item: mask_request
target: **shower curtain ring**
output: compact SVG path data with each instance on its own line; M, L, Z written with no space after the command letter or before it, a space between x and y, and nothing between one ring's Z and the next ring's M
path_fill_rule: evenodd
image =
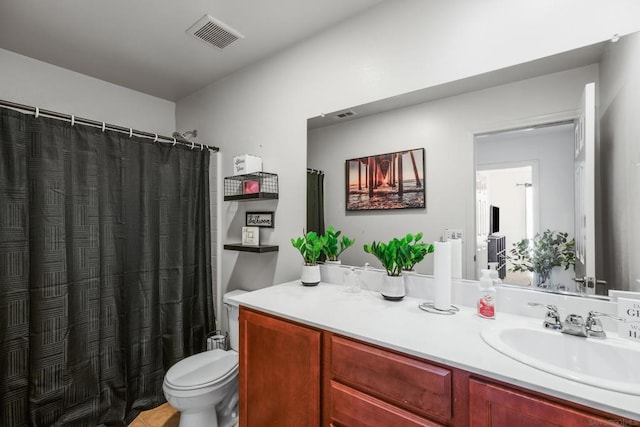
M155 134L154 143L158 142L158 134Z
M193 141L191 143L191 150L193 150L195 145Z
M175 146L177 142L175 137L173 138L173 142L172 146Z
M102 122L102 132L105 132L106 128L106 123L104 122Z
M131 138L133 135L132 127L131 129L130 127L129 137Z
M203 150L203 143L201 143L201 147L200 148L202 152Z
M37 119L39 116L39 107L35 107L35 118Z
M73 127L75 124L75 116L73 115L71 115L71 126Z

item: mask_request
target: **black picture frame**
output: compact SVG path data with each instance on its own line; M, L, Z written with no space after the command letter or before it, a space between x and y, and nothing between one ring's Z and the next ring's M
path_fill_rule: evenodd
M253 211L251 212L246 212L245 221L245 226L250 226L266 228L274 228L275 211Z
M426 160L424 147L368 156L345 160L345 211L361 211L403 209L426 209Z

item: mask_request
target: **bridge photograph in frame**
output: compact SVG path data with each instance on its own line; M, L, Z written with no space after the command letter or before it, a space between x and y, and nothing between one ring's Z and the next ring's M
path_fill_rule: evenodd
M346 160L345 164L346 176L346 201L345 205L347 211L425 208L425 148L419 148Z

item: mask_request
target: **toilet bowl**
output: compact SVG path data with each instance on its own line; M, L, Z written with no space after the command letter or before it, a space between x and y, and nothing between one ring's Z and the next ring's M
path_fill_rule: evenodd
M193 355L178 362L167 371L163 384L163 392L170 405L180 412L180 427L229 427L237 424L238 380L238 305L228 298L244 291L234 291L224 295L224 302L227 309L231 342L231 350L214 349Z

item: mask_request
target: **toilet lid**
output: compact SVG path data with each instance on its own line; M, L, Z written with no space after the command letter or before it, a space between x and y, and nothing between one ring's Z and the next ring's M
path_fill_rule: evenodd
M223 380L237 371L238 363L238 353L234 351L226 351L219 349L215 349L193 355L182 360L177 363L170 368L165 377L165 382L172 387L182 389L192 389L207 386Z

